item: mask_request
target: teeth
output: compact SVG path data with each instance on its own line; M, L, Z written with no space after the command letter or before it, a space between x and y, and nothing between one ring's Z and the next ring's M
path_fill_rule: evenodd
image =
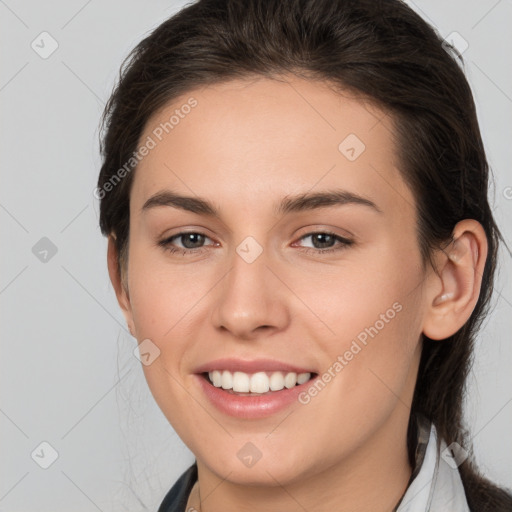
M265 393L269 391L270 386L269 382L269 378L265 372L259 372L254 374L250 378L250 384L249 391L255 393Z
M311 373L307 372L298 374L294 372L285 373L281 372L259 372L251 374L237 371L233 373L226 370L215 370L208 373L209 379L215 387L221 387L226 390L233 390L234 392L245 393L249 392L256 393L266 393L269 391L279 391L285 388L290 389L294 387L298 384L303 384L311 378Z
M209 376L210 380L216 388L217 387L221 387L222 383L222 375L220 371L212 371L214 372L209 372Z
M226 371L221 373L221 385L223 389L232 389L233 385L233 377L231 373Z
M297 376L297 383L300 385L306 382L311 378L311 374L309 373L302 373Z
M232 387L234 391L243 392L250 392L250 378L248 374L240 372L234 372L232 382ZM223 375L229 372L225 371L224 370Z

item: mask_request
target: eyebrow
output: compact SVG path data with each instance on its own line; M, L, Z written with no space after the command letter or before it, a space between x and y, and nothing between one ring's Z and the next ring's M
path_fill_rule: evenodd
M293 196L287 196L274 206L274 212L278 215L284 215L288 213L307 211L325 207L345 205L349 204L366 206L381 214L382 212L375 203L368 198L345 190L337 189L312 193L304 193ZM220 210L214 204L207 200L199 197L184 196L170 190L162 190L150 197L144 204L141 210L142 213L151 209L162 206L177 208L197 214L220 218Z

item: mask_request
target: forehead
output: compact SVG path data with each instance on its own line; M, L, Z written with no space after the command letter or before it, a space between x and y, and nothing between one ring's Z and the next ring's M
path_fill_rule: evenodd
M166 186L183 193L214 197L219 205L236 199L246 205L261 204L262 198L268 198L270 204L281 195L315 188L341 187L371 196L378 196L382 206L408 207L400 202L413 203L413 199L397 168L397 153L393 140L393 120L384 110L347 91L336 91L324 82L306 80L289 76L279 81L266 78L236 80L195 89L170 102L152 116L147 123L139 142L139 147L151 140L152 149L138 163L131 201L140 206L147 197Z

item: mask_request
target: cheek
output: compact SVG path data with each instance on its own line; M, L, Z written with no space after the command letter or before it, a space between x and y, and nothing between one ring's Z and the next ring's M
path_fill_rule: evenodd
M321 322L311 316L305 327L317 342L317 350L322 350L324 371L336 375L329 386L334 394L325 402L340 400L355 413L357 411L364 416L372 411L379 414L396 402L397 397L408 391L411 370L415 371L416 353L421 333L421 267L419 260L407 262L395 257L390 250L387 258L385 251L381 251L378 257L373 257L327 276L315 276L315 287L305 284L298 293L308 298L308 304Z
M398 327L401 320L419 308L418 293L421 289L422 272L419 258L406 259L396 255L390 243L386 248L383 244L375 250L347 255L347 259L338 266L314 272L305 272L297 269L291 270L288 279L294 283L294 291L312 312L303 316L311 326L316 320L324 339L333 341L333 348L338 349L361 333L363 339L365 330L376 324L379 332L390 332ZM317 333L314 339L320 339Z
M163 344L164 340L179 339L183 337L174 335L188 328L197 311L202 299L206 296L212 285L212 279L203 273L186 269L185 266L165 264L160 255L155 256L152 251L134 250L130 257L129 279L130 293L130 300L135 324L139 337L150 338L157 344Z

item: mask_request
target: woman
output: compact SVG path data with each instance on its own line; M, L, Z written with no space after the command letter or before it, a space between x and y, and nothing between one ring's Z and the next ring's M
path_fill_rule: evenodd
M165 22L136 47L105 110L106 129L102 143L103 164L98 183L102 232L108 237L109 274L131 333L137 338L145 376L157 404L196 459L165 497L159 511L278 510L467 511L512 510L512 495L483 478L469 455L471 439L464 429L462 399L475 336L491 296L499 233L487 200L488 169L470 88L459 66L431 27L400 1L266 0L206 0L191 4Z

